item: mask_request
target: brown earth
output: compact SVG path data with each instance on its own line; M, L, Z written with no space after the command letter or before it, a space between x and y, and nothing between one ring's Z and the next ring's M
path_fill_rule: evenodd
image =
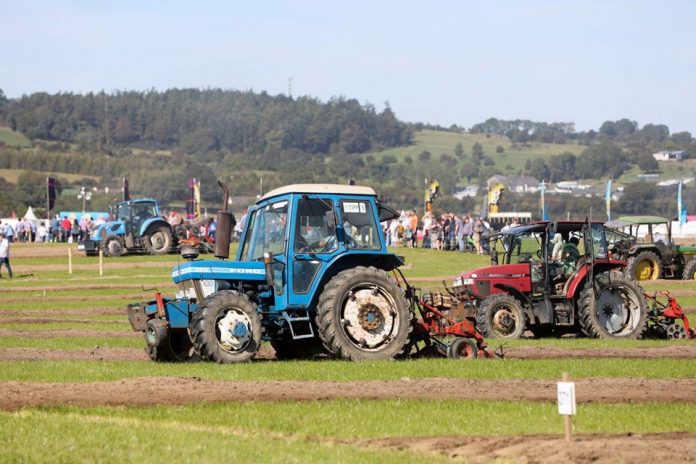
M123 330L124 331L108 330L75 329L71 328L69 329L31 330L22 330L4 329L0 328L0 337L15 337L36 339L37 338L81 337L105 338L116 337L120 338L125 337L142 337L142 333Z
M491 462L522 463L601 463L678 462L696 462L696 434L680 433L630 434L618 435L591 434L574 436L570 443L564 441L562 435L472 436L428 437L402 437L367 440L361 443L373 447L381 447L442 455L452 458L463 458L474 464Z
M395 381L238 381L205 380L197 377L144 377L105 382L79 383L47 383L14 381L0 382L0 409L12 410L24 407L67 405L86 406L113 405L134 405L143 406L157 404L179 405L203 402L303 401L347 399L380 400L394 399L443 400L494 400L556 402L556 380L476 380L443 378L415 379L406 378ZM681 402L696 397L696 383L691 379L597 378L576 380L576 394L578 403Z
M6 317L45 317L68 316L104 315L116 315L125 316L125 305L123 308L117 307L99 307L72 309L62 308L57 308L49 310L41 309L34 310L30 309L16 310L0 310L0 315Z

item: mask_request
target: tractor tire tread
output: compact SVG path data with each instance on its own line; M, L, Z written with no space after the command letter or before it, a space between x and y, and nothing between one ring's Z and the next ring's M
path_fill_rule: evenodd
M411 340L415 318L413 309L406 299L404 290L383 270L373 267L360 266L340 272L327 283L318 300L316 322L319 337L326 351L336 358L354 361L369 359L382 359L387 358L396 359L407 356L411 348ZM369 356L372 352L362 352L337 332L340 322L335 315L337 306L342 298L341 288L345 283L358 279L369 282L376 282L384 284L395 300L401 300L407 316L401 323L406 326L405 332L401 334L402 339L398 343L398 349L391 348L388 355Z
M516 298L511 295L503 293L499 293L487 297L478 308L476 315L476 328L484 338L500 338L492 328L490 322L489 310L495 305L501 303L511 304L515 305L520 315L522 321L521 328L517 330L514 336L505 338L520 338L526 329L527 323L525 314L520 302Z

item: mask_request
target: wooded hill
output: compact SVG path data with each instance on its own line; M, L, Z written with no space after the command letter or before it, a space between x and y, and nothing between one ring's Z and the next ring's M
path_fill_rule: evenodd
M0 169L93 176L85 180L61 179L68 193L72 185L117 185L121 177L129 177L133 194L157 197L165 203L185 201L187 179L194 176L202 181L203 200L217 206L219 196L214 179L226 179L234 195L254 196L263 184L264 190L294 182L328 182L345 183L350 179L375 187L399 209L422 205L424 177L439 179L443 187L438 206L460 212L477 210L482 201L471 199L457 201L449 196L458 184L483 184L492 174L529 175L552 182L575 179L603 182L610 178L625 185L637 181L637 173L660 172L665 176L694 176L694 159L681 164L657 163L650 153L664 149L686 150L687 155L696 154L696 143L689 132L671 133L665 125L647 124L642 127L632 120L605 121L597 131L576 132L573 124L490 119L468 129L454 125L449 127L400 122L388 106L382 111L353 99L337 98L324 102L311 98L215 89L178 89L163 91L74 94L37 93L16 99L6 99L0 89L0 123L8 127L0 130ZM0 213L33 201L25 188L13 190L18 183L40 183L40 176L15 176L17 183L0 182ZM595 200L549 201L552 211L586 210ZM636 190L650 197L647 208L657 205L662 194L654 185ZM527 197L512 200L518 208L535 202ZM71 195L59 198L59 206L71 206ZM114 197L100 199L106 204Z

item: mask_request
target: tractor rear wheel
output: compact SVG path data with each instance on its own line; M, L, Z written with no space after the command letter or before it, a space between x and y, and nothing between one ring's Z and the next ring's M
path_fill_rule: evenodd
M104 256L110 257L115 256L122 256L125 252L125 248L123 242L121 238L117 236L109 236L103 243L103 252Z
M692 258L686 265L682 276L683 280L691 280L696 279L696 258Z
M517 299L510 295L501 293L492 295L486 298L478 309L476 319L476 329L486 338L513 339L521 337L525 330L526 326L525 316L521 304Z
M324 346L334 357L351 360L370 360L393 359L405 356L410 349L414 320L414 313L405 297L403 289L383 270L372 267L361 266L340 272L328 282L319 298L316 319L318 334Z
M635 282L621 273L612 271L613 272L598 275L595 282L598 287L596 298L594 289L590 285L582 291L577 302L578 320L582 332L590 338L642 338L647 328L646 321L648 309L642 290Z
M222 363L236 363L249 361L254 358L261 344L261 324L256 305L245 295L233 290L225 290L214 293L204 300L193 314L191 324L191 334L196 352L204 359Z
M143 238L143 245L149 254L160 255L168 253L171 248L172 242L172 237L171 230L164 226L158 226L148 232Z
M662 264L658 255L653 252L647 251L640 253L633 257L629 258L625 273L634 280L638 281L649 280L655 280L661 277L662 271Z
M192 360L196 358L190 336L186 330L169 330L163 320L155 318L148 320L146 330L144 335L146 343L146 350L149 356L153 361L162 362L180 362Z

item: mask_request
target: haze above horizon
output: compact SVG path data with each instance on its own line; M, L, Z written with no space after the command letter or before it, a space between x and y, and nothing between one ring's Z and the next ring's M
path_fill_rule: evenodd
M433 1L426 4L412 1L350 2L293 1L249 2L200 1L140 2L125 0L118 3L60 0L0 3L1 36L4 62L0 69L0 87L10 99L35 92L75 92L217 87L279 94L306 95L326 100L339 95L375 105L379 111L387 101L400 120L469 127L490 117L576 123L577 130L598 129L602 122L626 117L640 123L666 123L672 132L696 130L696 90L691 79L696 75L696 35L690 32L696 11L696 3L684 1L649 2L607 1L567 2L550 1L516 2L512 1L480 2Z

